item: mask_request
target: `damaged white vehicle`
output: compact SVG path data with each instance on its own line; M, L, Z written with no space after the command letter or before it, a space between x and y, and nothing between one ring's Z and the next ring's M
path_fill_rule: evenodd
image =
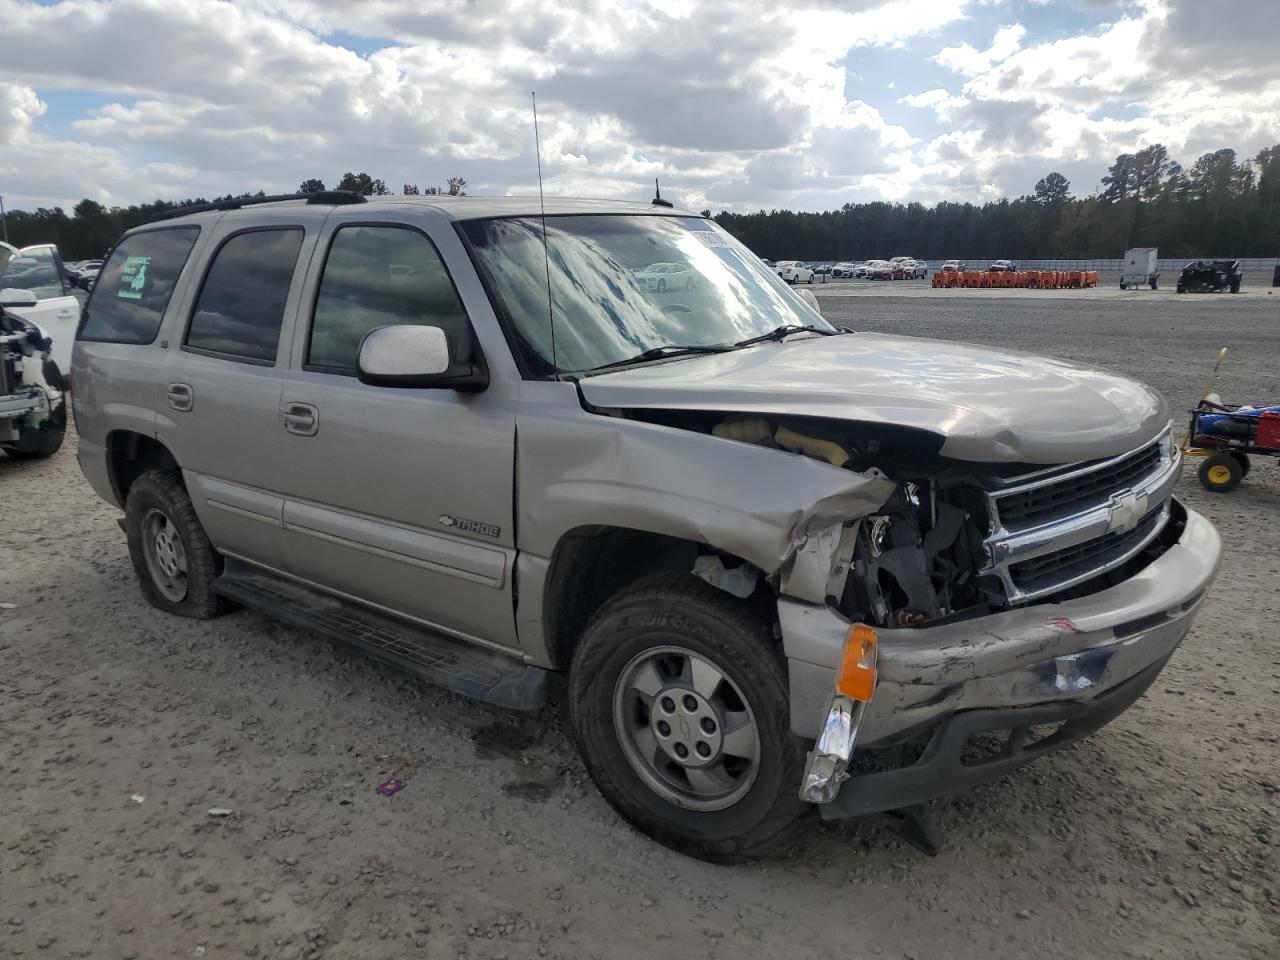
M0 303L0 447L13 459L39 459L51 456L61 447L65 433L66 407L61 374L51 357L52 342L43 329L9 311Z
M356 645L440 685L510 707L537 708L554 673L567 674L569 722L586 767L607 799L643 832L692 855L730 862L783 842L815 807L829 818L896 810L927 846L926 801L997 775L1096 730L1140 697L1181 642L1219 566L1220 540L1210 524L1172 498L1181 465L1164 401L1152 390L1112 373L996 349L841 331L712 221L671 208L585 201L523 199L358 197L334 193L215 204L126 234L101 272L74 355L80 465L99 495L124 509L130 552L146 599L180 616L213 617L231 600ZM636 285L633 272L655 262L688 264L695 281L679 291Z

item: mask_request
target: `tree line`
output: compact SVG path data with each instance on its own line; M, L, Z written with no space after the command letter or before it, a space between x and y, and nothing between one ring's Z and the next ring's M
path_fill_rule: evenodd
M1171 158L1163 145L1155 144L1133 153L1120 154L1090 196L1076 198L1066 177L1053 171L1038 181L1032 195L979 204L944 201L928 207L920 203L849 203L834 211L808 213L782 210L716 214L715 220L762 257L815 260L884 258L906 254L933 260L949 258L1086 259L1119 257L1130 246L1158 246L1165 257L1228 256L1280 256L1280 143L1243 160L1230 147L1204 154L1186 168ZM74 205L70 215L58 207L8 213L8 234L13 245L55 242L67 260L101 256L122 233L172 209L208 202L203 198L108 208L87 198ZM386 182L364 173L346 173L332 187L367 195L390 195ZM465 195L466 180L453 176L443 186L403 184L402 195ZM327 189L323 180L304 179L297 192L314 193Z
M124 232L149 221L158 215L177 209L206 203L267 196L264 190L208 198L199 197L178 201L157 200L151 203L109 207L87 198L76 203L69 215L60 207L7 211L5 226L9 243L17 247L46 243L55 243L65 260L70 261L102 257ZM383 180L372 178L369 174L346 172L331 189L353 192L368 196L391 194ZM444 186L404 184L401 192L405 195L465 195L466 180L453 176ZM323 180L312 178L303 181L296 192L306 194L326 191Z
M1156 246L1166 257L1235 256L1280 257L1280 144L1266 148L1244 161L1230 147L1202 155L1188 169L1172 159L1164 145L1156 144L1116 158L1096 190L1088 197L1073 198L1069 181L1056 171L1039 180L1032 195L981 204L942 202L929 208L919 203L850 203L834 211L811 213L775 210L743 214L721 212L714 219L762 257L812 260L885 258L905 254L932 260L949 258L1080 259L1117 258L1130 246Z

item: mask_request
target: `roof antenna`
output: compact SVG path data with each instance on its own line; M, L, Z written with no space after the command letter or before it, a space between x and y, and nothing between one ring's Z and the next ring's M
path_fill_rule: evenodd
M655 197L651 202L652 205L661 207L672 208L673 204L669 201L663 199L660 194L660 190L658 182L658 178L655 177Z
M535 151L537 162L540 208L540 218L546 277L552 363L554 370L554 379L559 381L560 375L556 354L553 304L549 260L549 248L546 229L546 219L540 156L540 141L536 108L536 92L531 92L534 132L535 130Z

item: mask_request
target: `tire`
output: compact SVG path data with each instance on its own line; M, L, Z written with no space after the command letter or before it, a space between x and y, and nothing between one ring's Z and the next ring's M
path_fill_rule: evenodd
M130 557L144 597L154 606L169 613L195 619L212 619L230 607L213 589L218 572L219 559L195 513L191 500L175 474L169 471L153 470L139 476L129 488L126 504L126 530ZM183 576L166 576L166 571L176 568ZM170 545L165 551L157 544L161 537Z
M666 292L667 286L665 279L659 279L657 286L658 292Z
M644 578L604 605L588 628L574 656L569 679L569 719L578 750L599 791L626 820L663 845L701 859L723 864L751 860L788 843L810 808L797 797L805 756L804 743L790 732L787 672L769 623L745 603L688 574L666 573ZM736 755L718 726L727 717L739 717L729 736L744 752ZM710 758L700 772L688 744ZM691 689L688 678L719 677ZM700 773L701 795L689 777L690 768ZM662 744L664 713L674 719ZM742 759L751 752L747 738L754 733L754 761ZM675 755L683 746L689 760L682 765ZM641 685L656 688L651 696L641 692ZM646 742L650 761L639 756ZM698 713L688 710L696 700Z
M1239 461L1234 453L1229 451L1221 451L1206 458L1199 468L1198 477L1203 487L1210 492L1226 493L1235 489L1243 478L1243 470Z
M50 422L47 426L35 427L21 433L13 446L5 448L9 456L16 460L37 460L52 457L61 447L65 437L66 413L66 401L64 395L59 407L50 418Z
M1231 451L1232 455L1240 466L1242 479L1247 478L1251 468L1251 463L1247 454L1237 451Z
M1150 281L1150 289L1154 291L1158 290L1158 280L1153 277Z

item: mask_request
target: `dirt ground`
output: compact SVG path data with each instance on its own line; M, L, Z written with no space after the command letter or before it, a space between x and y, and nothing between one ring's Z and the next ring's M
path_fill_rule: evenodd
M1264 462L1233 495L1209 496L1186 474L1180 495L1216 522L1229 548L1222 574L1187 641L1147 697L1098 735L994 783L935 805L944 848L933 860L902 844L879 818L838 826L815 822L790 857L752 866L720 869L670 853L631 831L594 791L554 710L536 718L501 713L407 680L327 643L244 610L208 624L173 619L142 603L113 509L95 499L80 476L72 439L52 461L29 464L0 459L5 521L0 531L0 821L0 957L509 958L795 957L982 958L1269 958L1280 956L1280 739L1276 719L1280 705L1280 477ZM829 317L866 329L963 339L1069 356L1130 372L1162 388L1179 411L1195 398L1218 344L1232 345L1221 392L1238 400L1280 400L1274 369L1280 299L1051 300L840 295L835 288L819 291ZM374 790L391 776L405 784L392 798Z

